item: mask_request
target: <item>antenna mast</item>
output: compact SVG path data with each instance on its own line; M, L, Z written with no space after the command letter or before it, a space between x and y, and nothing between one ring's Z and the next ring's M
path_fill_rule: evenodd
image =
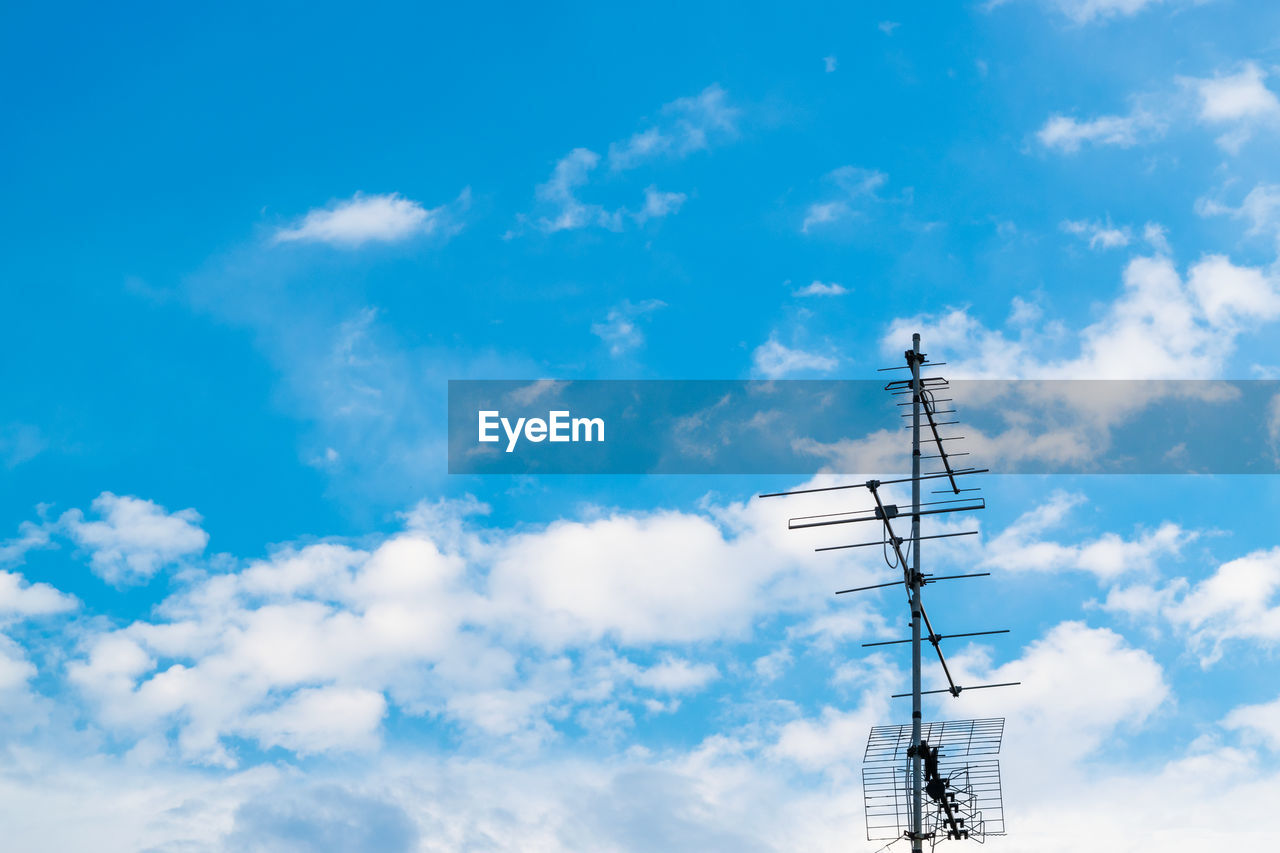
M934 392L950 389L945 377L922 375L922 370L945 362L930 362L921 350L921 334L914 333L903 365L881 370L910 370L910 378L888 382L884 389L896 397L910 395L910 410L912 447L910 477L760 495L770 497L865 488L876 504L872 508L792 518L788 525L790 530L880 520L882 540L822 547L815 551L830 551L874 545L891 548L891 566L900 566L902 580L840 590L839 594L904 585L911 612L911 639L864 643L864 647L911 643L912 659L912 691L892 698L913 698L910 725L873 727L864 759L863 782L869 840L910 840L912 853L922 853L924 840L932 846L945 839L982 839L1005 832L998 760L969 761L969 756L998 754L1003 733L1003 719L973 720L923 723L922 695L946 693L957 699L963 690L1012 686L1020 682L960 686L954 681L940 644L945 639L1008 633L1005 629L942 635L935 631L922 602L922 587L938 581L985 576L987 572L938 576L924 574L921 567L921 541L977 534L973 531L922 535L921 520L925 515L985 509L985 500L979 497L921 501L921 486L925 481L944 480L947 487L933 494L973 492L978 488L961 488L956 477L984 472L988 469L953 467L953 458L968 454L948 452L946 443L964 437L940 435L939 428L959 421L938 421L938 415L955 413L955 408L939 410L937 404L953 402L950 398L938 399ZM900 516L899 507L882 499L883 486L911 483L910 537L896 536L891 520ZM947 688L922 690L922 639L931 643L947 682ZM925 458L940 460L941 471L922 472L921 462ZM937 454L922 456L922 441L936 445Z
M905 353L912 376L912 522L911 526L912 546L912 568L910 578L912 625L912 731L911 777L912 799L911 840L913 853L921 853L923 836L922 759L919 748L922 727L921 626L922 603L921 598L922 577L920 571L921 447L920 449L922 403L920 334L916 332L912 336L913 347Z

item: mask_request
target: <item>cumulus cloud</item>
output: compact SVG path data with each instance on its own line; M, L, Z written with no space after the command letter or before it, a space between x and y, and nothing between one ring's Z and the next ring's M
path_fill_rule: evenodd
M417 849L419 834L417 825L404 809L392 801L355 792L335 784L300 790L279 790L245 800L235 811L233 829L226 839L226 848L253 853L287 853L291 851L314 853L345 853L358 850L377 850L386 853L405 853Z
M1280 601L1276 601L1280 586L1280 548L1254 552L1222 564L1211 576L1195 584L1173 582L1172 602L1162 609L1166 619L1187 633L1193 646L1202 652L1202 663L1209 665L1220 658L1227 643L1234 640L1254 641L1270 648L1280 642Z
M352 198L310 211L295 225L277 230L272 239L276 244L296 242L322 243L345 249L355 249L369 243L395 243L421 236L437 235L450 236L461 229L461 216L470 206L470 191L467 187L453 203L429 209L420 203L403 197L397 193L370 195L356 193Z
M774 379L805 373L829 373L838 366L838 359L833 356L789 347L781 343L776 336L771 336L767 341L756 348L753 353L753 365L754 373L765 378Z
M305 755L336 750L371 750L380 744L379 730L386 711L386 702L382 693L360 688L331 687L307 688L296 692L276 708L255 714L246 721L243 731L254 736L264 747L280 746L300 755Z
M203 552L209 536L200 526L201 516L192 508L171 513L150 500L104 492L92 502L92 510L101 518L88 521L80 510L74 509L63 514L59 523L75 543L89 552L91 569L110 584L123 585L144 582L162 568Z
M26 617L47 615L65 612L74 609L77 605L76 599L61 592L49 584L41 582L30 583L20 574L7 571L0 571L0 620L13 617Z
M1073 356L1055 357L1039 354L1027 334L1015 338L981 324L962 307L929 317L914 317L893 321L881 344L885 353L895 353L912 332L921 331L936 353L946 351L950 374L956 378L1199 379L1221 376L1241 334L1280 317L1280 284L1273 275L1258 268L1236 265L1223 255L1206 255L1189 267L1185 280L1167 256L1136 257L1125 266L1122 291L1107 307L1102 317L1079 332L1079 352Z
M1199 120L1205 124L1228 127L1227 131L1217 140L1224 149L1235 152L1249 138L1255 128L1261 125L1274 125L1280 122L1280 99L1265 85L1266 73L1254 63L1248 61L1237 72L1230 74L1219 74L1209 78L1190 78L1185 81L1197 92L1199 103Z
M629 707L650 708L657 698L696 692L721 676L714 662L667 653L643 667L602 652L601 643L636 648L740 636L764 608L772 613L818 597L809 566L803 586L791 580L805 546L776 536L772 517L758 507L733 505L692 513L615 514L511 532L480 531L461 520L479 506L423 508L407 520L408 530L364 549L330 542L286 548L233 572L189 572L149 619L85 634L82 652L67 666L67 677L101 722L124 736L153 737L156 731L173 731L172 747L186 760L230 767L238 762L234 738L305 754L374 748L384 714L438 715L464 728L534 744L551 737L556 706L574 697L586 719L629 719Z
M718 670L711 664L698 664L685 660L668 656L659 663L636 674L633 679L636 684L667 693L679 693L700 689L719 676Z

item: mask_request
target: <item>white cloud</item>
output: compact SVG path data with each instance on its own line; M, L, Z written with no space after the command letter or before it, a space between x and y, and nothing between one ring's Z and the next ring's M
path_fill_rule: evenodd
M1086 24L1118 17L1133 16L1148 6L1160 4L1164 0L1042 0L1045 4L1050 6L1076 24Z
M1201 216L1224 215L1246 221L1248 225L1247 234L1251 236L1271 237L1280 250L1280 184L1259 184L1250 190L1237 208L1206 198L1198 199L1196 206L1197 211Z
M1044 147L1066 153L1075 153L1085 144L1131 147L1139 141L1141 135L1151 124L1150 118L1140 112L1126 116L1118 115L1102 116L1083 121L1074 117L1057 114L1051 116L1037 133L1037 138Z
M643 207L634 216L637 222L641 224L650 219L659 218L678 212L687 198L686 194L675 192L661 192L651 185L645 189L645 199Z
M782 378L800 373L829 373L838 366L838 359L832 356L788 347L777 340L776 336L771 336L767 341L756 348L753 353L753 365L755 374L771 379Z
M612 356L619 357L637 349L644 344L644 336L637 323L640 318L665 306L664 302L654 299L635 303L625 300L620 304L610 309L604 321L594 323L590 330L607 345Z
M239 759L229 739L243 738L300 752L368 749L379 731L377 720L393 706L407 716L438 715L465 731L501 734L512 743L534 745L554 736L551 720L570 699L592 719L617 721L650 698L618 685L670 693L701 689L719 674L713 663L666 653L647 670L600 653L604 642L633 648L740 636L759 612L824 606L831 569L803 565L804 583L795 580L806 545L775 536L776 516L754 504L711 507L700 513L614 514L513 532L481 531L461 519L481 508L472 503L455 507L425 507L409 515L409 530L362 550L329 542L285 549L236 571L186 574L151 617L123 627L96 626L83 636L83 652L67 666L67 676L99 721L123 738L155 738L158 731L175 733L170 747L186 760L233 767ZM565 651L580 650L576 663ZM838 567L846 579L853 566Z
M68 510L58 523L78 545L91 553L91 569L109 583L120 585L144 582L165 565L171 565L202 552L208 542L208 534L199 527L201 517L193 508L171 513L149 500L103 492L92 503L92 508L102 519L87 521L79 509Z
M324 687L299 690L277 708L251 716L244 729L265 746L281 746L300 755L305 755L336 750L370 750L380 745L379 730L386 708L386 701L381 693L359 688Z
M836 296L848 294L848 289L837 283L833 282L825 283L815 279L811 284L794 291L793 295L797 297L830 296Z
M1161 559L1178 557L1184 545L1196 538L1196 534L1170 522L1164 522L1153 530L1143 531L1135 538L1127 540L1110 531L1094 539L1070 544L1048 541L1042 538L1047 532L1064 524L1071 510L1085 501L1082 495L1056 492L1043 504L1021 515L987 544L984 565L1012 572L1077 570L1094 574L1099 580L1111 582L1128 573L1154 574Z
M50 546L50 527L47 523L37 524L30 522L24 522L19 525L19 536L0 542L0 565L12 564L21 562L28 551Z
M1224 719L1222 724L1225 728L1235 730L1245 730L1261 738L1273 752L1280 752L1280 697L1268 703L1242 706L1233 709Z
M623 141L613 143L608 147L607 163L611 172L625 172L660 159L679 159L731 139L737 135L740 110L729 103L727 94L718 84L712 84L697 95L678 99L663 106L657 121ZM652 183L644 190L643 203L639 210L630 210L624 206L613 207L581 201L578 194L589 185L603 158L587 147L576 147L558 161L549 179L535 189L536 198L549 212L536 218L532 224L546 233L594 227L620 232L629 219L640 225L676 213L687 199L686 193L659 191ZM530 219L522 214L517 220L522 224L505 236L514 237Z
M881 344L885 354L896 353L911 333L919 330L935 353L946 353L950 374L956 378L1127 379L1202 379L1219 377L1228 366L1240 335L1280 316L1280 280L1257 268L1235 265L1221 255L1206 255L1190 267L1185 283L1170 258L1162 256L1133 258L1124 269L1122 292L1107 307L1101 318L1078 333L1079 352L1071 357L1040 356L1032 345L1060 337L1053 333L1036 335L1024 330L1017 339L984 326L963 309L953 309L932 317L914 317L893 321Z
M668 656L659 663L637 673L632 679L636 684L666 693L690 692L702 688L719 676L717 668L711 664L696 664L686 660Z
M460 216L470 205L470 188L464 189L456 201L450 204L428 209L418 202L404 198L397 193L374 195L356 194L349 200L331 203L327 208L310 210L295 226L278 229L273 238L276 243L299 242L323 243L342 248L354 249L369 243L395 243L419 236L438 234L451 235L461 229Z
M1162 225L1153 222L1149 222L1144 225L1143 234L1143 238L1153 250L1160 254L1167 255L1171 254L1172 250L1167 238L1167 230Z
M1171 588L1175 592L1182 588L1186 592L1163 609L1164 616L1174 625L1185 631L1194 647L1202 651L1202 663L1207 665L1219 659L1226 644L1233 640L1249 640L1271 647L1280 641L1280 601L1273 601L1280 588L1280 548L1251 553L1220 565L1211 577L1193 585L1175 581Z
M1035 135L1044 148L1068 154L1077 152L1086 145L1127 148L1163 135L1170 124L1188 124L1195 122L1224 130L1216 142L1227 151L1234 154L1260 128L1280 128L1280 99L1265 83L1267 75L1256 63L1247 62L1231 73L1218 73L1211 77L1176 77L1175 88L1133 96L1130 112L1084 118L1058 113L1053 113Z
M650 220L665 217L677 213L688 197L682 193L661 191L651 184L644 191L644 203L638 211L630 212L624 207L609 210L602 205L582 202L577 195L577 191L588 184L590 176L600 162L599 154L584 148L579 148L572 151L558 162L550 179L536 189L537 198L552 208L553 214L538 219L538 227L546 233L592 227L599 227L614 231L621 231L626 219L630 218L641 225Z
M611 230L619 230L621 226L621 215L616 211L607 211L600 205L583 203L576 196L577 189L588 183L589 175L599 164L600 156L587 148L575 148L557 163L549 180L536 188L536 195L538 199L551 205L555 211L551 217L543 217L539 222L539 228L550 233L563 230L573 230L595 225Z
M1216 140L1220 146L1233 154L1250 138L1257 127L1265 125L1276 126L1280 119L1280 99L1263 83L1267 75L1255 63L1247 62L1235 74L1218 74L1211 78L1190 78L1184 81L1195 90L1199 101L1199 120L1208 125L1225 126L1229 129Z
M883 172L847 165L836 169L824 176L824 181L834 185L838 191L838 197L824 201L810 204L806 209L801 226L802 233L807 233L820 226L828 226L862 215L861 205L878 199L877 192L888 181L888 176Z
M838 64L837 57L833 56L827 56L823 58L824 67L825 73L833 73L837 68Z
M74 597L64 594L49 584L41 582L28 583L22 575L12 572L0 571L0 621L16 616L25 617L48 615L69 611L77 607L78 603Z
M1268 321L1280 317L1280 288L1275 280L1256 268L1235 266L1223 255L1207 255L1191 271L1188 287L1211 326L1224 331L1234 330L1238 325L1255 326L1261 321Z
M1249 61L1237 74L1221 75L1194 81L1200 100L1200 119L1212 123L1220 123L1263 118L1273 118L1280 114L1280 100L1265 85L1266 74L1255 64Z
M1110 222L1065 220L1061 224L1062 231L1086 238L1091 249L1101 249L1123 248L1131 242L1132 236L1129 227L1115 228Z
M717 84L712 84L696 96L682 97L663 106L657 123L625 140L610 145L608 157L610 168L618 171L632 169L658 157L682 157L694 152L707 149L714 144L737 136L741 111L729 103L727 93Z
M1024 784L1044 783L1072 772L1080 761L1097 751L1118 730L1135 730L1165 702L1171 692L1161 667L1148 651L1129 645L1122 636L1107 628L1092 628L1079 621L1058 624L1023 650L1019 658L992 668L982 649L971 648L948 655L958 685L1021 682L1018 687L977 691L961 695L966 717L1001 716L1007 718L1002 764L1004 773L1024 779Z
M900 26L899 22L886 20L881 22L876 26L880 31L886 35L892 35L895 30Z

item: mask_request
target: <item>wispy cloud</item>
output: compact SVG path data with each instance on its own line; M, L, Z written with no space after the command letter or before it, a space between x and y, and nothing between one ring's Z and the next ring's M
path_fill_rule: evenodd
M877 192L887 182L888 177L884 172L847 165L836 169L824 176L823 180L837 188L836 196L823 201L812 203L806 209L801 226L802 233L808 233L814 229L843 222L860 215L858 204L877 199Z
M530 222L545 233L596 227L619 232L630 222L638 225L677 213L688 198L685 193L660 190L651 183L643 192L643 201L638 209L585 201L579 196L591 183L600 166L606 163L609 173L622 173L665 159L679 159L731 139L737 135L740 110L729 104L727 93L715 83L697 95L680 98L663 106L656 121L626 139L609 144L606 158L586 146L575 148L557 162L549 179L535 189L535 195L544 212L539 215L518 217L518 226L507 234L514 237Z
M797 290L792 294L797 297L836 296L847 294L849 292L847 288L837 283L833 282L825 283L815 279L811 284Z
M619 357L642 346L644 342L644 336L638 325L638 319L665 306L664 302L654 299L634 303L626 300L609 311L604 321L593 324L590 330L607 345L612 356Z
M647 162L662 157L680 158L696 151L706 150L716 143L727 140L737 135L741 111L729 103L727 93L717 84L712 84L697 95L680 98L662 106L658 122L624 140L612 143L608 150L609 168L618 171L633 169Z
M1152 126L1150 116L1140 113L1125 115L1108 115L1085 120L1058 114L1051 116L1037 133L1037 138L1044 147L1066 153L1075 153L1085 144L1129 147L1137 144L1143 132Z
M1115 18L1134 16L1149 6L1161 4L1167 0L1040 0L1041 5L1048 7L1076 24L1081 25L1105 21ZM1011 0L991 0L984 6L988 10L1004 5Z
M274 243L321 243L345 249L355 249L369 243L397 243L419 236L436 235L450 236L462 228L461 214L470 206L470 188L465 188L454 202L429 209L418 202L403 197L396 193L377 195L355 194L352 198L310 211L294 225L277 230L272 238Z
M1267 73L1254 62L1245 62L1229 72L1220 71L1209 77L1176 77L1174 86L1158 92L1140 94L1132 97L1133 106L1129 112L1082 118L1060 113L1053 114L1036 133L1037 140L1044 148L1066 154L1076 153L1086 146L1132 147L1162 137L1170 126L1191 126L1198 124L1223 130L1216 142L1226 151L1234 154L1260 129L1280 128L1280 98L1266 85Z
M1280 184L1259 184L1252 188L1237 207L1209 198L1202 198L1197 201L1196 210L1202 216L1225 215L1248 223L1246 234L1253 236L1263 236L1272 238L1280 251Z
M1091 249L1105 249L1122 248L1128 245L1132 239L1131 229L1126 226L1119 228L1113 226L1109 219L1104 222L1100 221L1070 220L1063 221L1060 226L1063 231L1086 239Z

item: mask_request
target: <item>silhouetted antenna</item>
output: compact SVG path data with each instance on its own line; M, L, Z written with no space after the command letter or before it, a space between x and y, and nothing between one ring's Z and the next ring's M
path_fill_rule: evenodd
M876 726L871 731L864 756L863 787L869 840L896 840L911 836L911 818L914 812L909 777L916 753L921 755L924 772L924 794L932 808L925 814L924 833L934 844L945 839L984 841L986 836L1005 834L999 761L981 756L994 756L1000 752L1004 723L1002 718L931 722L922 726L918 751L913 745L912 725Z
M977 530L921 535L922 517L985 509L985 498L956 496L980 489L960 485L962 477L987 472L987 468L959 467L953 462L968 453L948 449L964 436L942 434L960 421L940 419L957 409L937 407L954 399L936 396L951 387L943 376L922 376L922 369L935 367L920 350L920 335L914 334L912 349L905 351L906 364L881 370L909 370L911 378L890 381L883 387L893 396L911 398L896 405L912 407L903 417L911 417L912 476L760 495L771 497L865 489L875 505L865 508L790 518L788 528L794 530L879 521L880 539L815 548L822 552L880 545L890 568L901 568L902 579L839 590L838 594L902 586L912 615L912 637L867 644L863 647L910 644L912 651L912 691L892 696L913 698L911 724L873 727L868 743L863 778L869 840L909 839L913 853L918 853L927 839L932 846L942 840L982 839L1005 832L998 760L972 760L970 756L998 754L1003 731L1003 719L922 722L922 695L946 693L957 699L963 691L1013 686L1020 682L962 685L955 682L942 648L943 640L1008 633L1008 628L941 635L936 631L920 598L924 586L941 581L989 576L987 572L935 576L921 571L921 541L977 534ZM933 646L946 687L922 690L922 640ZM911 505L902 507L885 499L883 487L911 484ZM922 502L921 483L940 479L945 488L931 492L953 497ZM898 535L893 522L908 515L911 519L909 536ZM922 473L921 462L936 459L939 470Z

